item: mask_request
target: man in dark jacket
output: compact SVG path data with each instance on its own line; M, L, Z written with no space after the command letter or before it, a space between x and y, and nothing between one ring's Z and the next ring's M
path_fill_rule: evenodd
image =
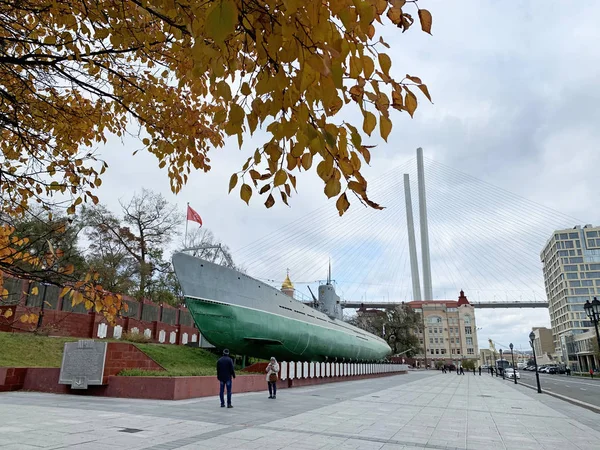
M229 350L225 349L223 352L223 356L217 361L217 377L220 383L220 397L221 407L225 407L224 396L224 388L227 387L227 408L233 408L231 403L232 393L231 394L232 386L232 378L235 378L235 374L233 360L229 356Z

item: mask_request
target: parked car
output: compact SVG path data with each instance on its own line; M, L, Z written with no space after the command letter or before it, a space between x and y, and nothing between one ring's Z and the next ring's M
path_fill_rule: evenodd
M557 367L548 367L546 371L547 373L552 374L557 374L558 372L558 371Z
M513 370L509 369L507 369L506 372L506 377L510 379L514 379L515 375L517 379L521 379L519 371L515 370L513 373Z

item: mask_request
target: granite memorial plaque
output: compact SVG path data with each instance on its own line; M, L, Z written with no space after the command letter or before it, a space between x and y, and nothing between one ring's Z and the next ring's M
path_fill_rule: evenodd
M107 347L107 343L93 340L82 340L75 342L65 343L61 368L59 379L59 384L70 384L72 389L87 389L89 385L101 385L103 377Z

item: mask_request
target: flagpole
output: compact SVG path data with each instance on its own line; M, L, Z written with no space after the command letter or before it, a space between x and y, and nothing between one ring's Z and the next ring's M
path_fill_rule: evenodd
M189 210L189 202L187 202L186 217L186 225L184 241L184 247L187 248L187 241L188 223L188 219L187 215Z

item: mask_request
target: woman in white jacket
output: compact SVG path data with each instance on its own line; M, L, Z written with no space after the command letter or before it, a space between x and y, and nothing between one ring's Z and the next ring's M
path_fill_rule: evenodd
M266 369L267 374L266 379L268 383L269 399L276 399L276 383L278 379L278 375L280 368L277 362L275 357L271 357L268 365Z

